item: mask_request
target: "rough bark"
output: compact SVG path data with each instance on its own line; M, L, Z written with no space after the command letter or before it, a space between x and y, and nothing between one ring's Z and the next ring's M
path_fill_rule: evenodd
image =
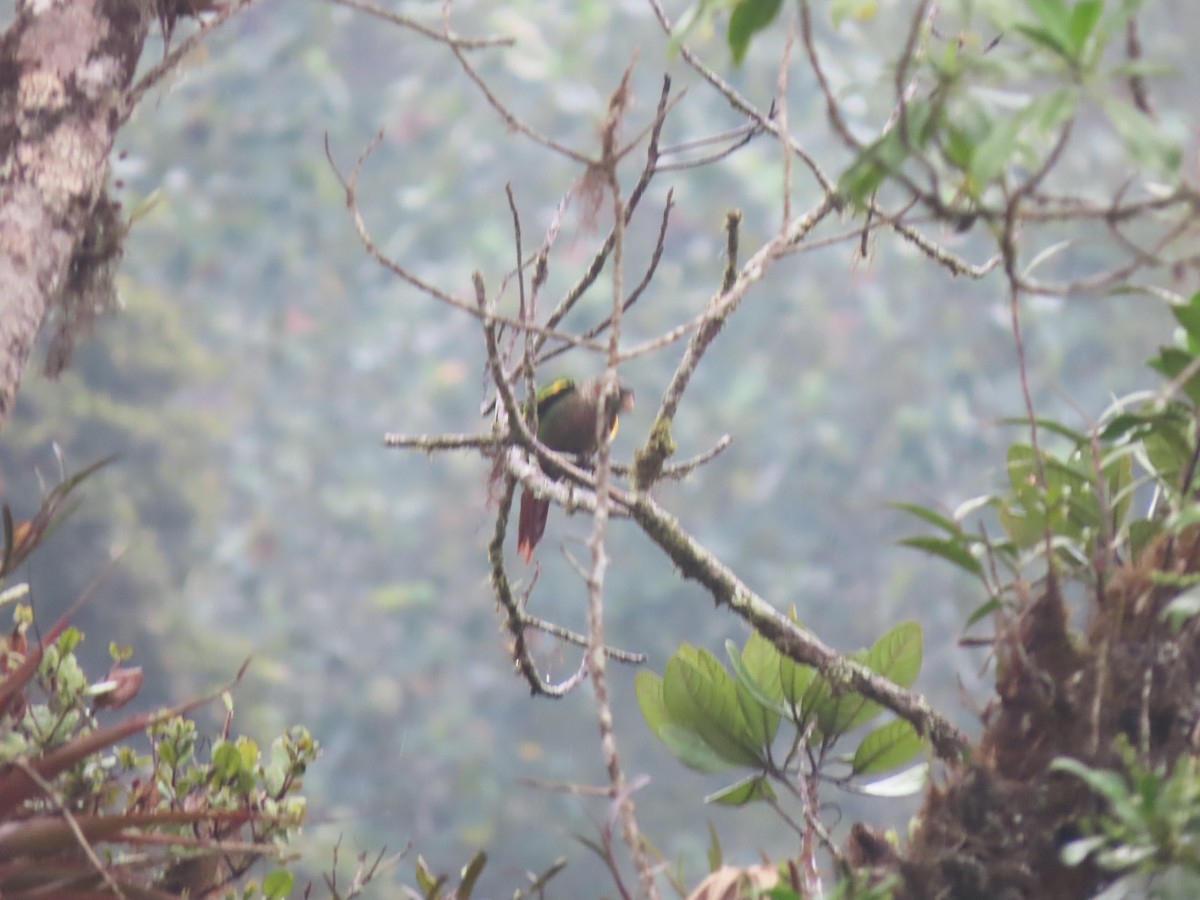
M153 17L145 0L26 0L18 6L16 19L0 39L0 428L11 415L21 375L49 309L62 308L65 318L88 318L99 298L96 272L107 271L120 249L120 219L105 193L109 157L118 128L126 118L125 99Z

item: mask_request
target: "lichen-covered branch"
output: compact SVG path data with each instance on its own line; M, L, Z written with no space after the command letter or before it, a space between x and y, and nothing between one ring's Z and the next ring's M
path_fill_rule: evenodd
M53 4L25 4L0 42L0 61L8 74L0 91L0 215L0 427L11 415L22 372L50 306L64 302L72 284L71 269L108 178L108 158L122 117L118 115L126 89L130 86L152 18L147 5L132 3L98 3L76 0Z

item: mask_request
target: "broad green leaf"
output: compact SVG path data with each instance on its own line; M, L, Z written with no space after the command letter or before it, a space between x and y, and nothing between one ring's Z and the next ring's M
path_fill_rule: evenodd
M657 733L662 726L671 722L671 717L663 700L662 691L662 677L646 669L637 671L635 679L635 696L644 719L653 732Z
M731 806L742 806L754 801L763 800L774 800L776 796L765 776L760 773L749 776L725 788L719 790L704 797L704 803Z
M740 0L734 8L730 18L728 30L728 43L734 65L740 65L743 61L751 39L755 33L764 29L776 18L782 5L782 0Z
M270 872L263 878L262 889L263 896L269 900L282 900L290 895L294 885L294 877L292 873L286 870L278 869Z
M924 751L925 743L910 723L904 720L897 720L874 729L867 734L856 749L852 763L853 772L857 775L885 772L907 764Z
M684 764L701 772L712 773L726 771L734 766L719 755L689 726L674 721L663 699L663 679L655 673L641 669L635 679L635 695L644 718L657 738Z
M921 550L939 557L976 576L982 576L982 567L980 563L973 555L962 539L954 540L940 538L929 536L915 536L898 541L899 545Z
M685 644L668 660L663 677L663 699L673 721L694 731L722 757L733 764L755 766L760 764L761 748L742 713L733 682L724 668L707 650L695 648Z
M765 688L748 668L744 653L739 653L735 644L731 640L726 642L727 654L735 676L735 681L744 713L749 718L753 712L762 723L761 745L765 747L772 741L778 729L779 719L789 715L788 710L783 701L779 675L778 657L776 657L775 664L765 676L774 678L774 689ZM752 706L742 700L741 694L744 690L753 702Z
M778 702L771 699L745 668L741 655L732 641L727 641L726 646L728 656L735 675L734 686L736 695L741 711L756 745L765 749L773 740L777 731L781 715Z
M921 667L923 647L923 634L920 624L914 621L898 623L879 638L868 652L866 662L871 669L901 687L908 688L914 683Z
M919 672L922 655L922 631L917 622L905 622L897 625L880 637L870 649L853 655L854 659L901 687L910 687ZM835 738L868 722L882 711L879 705L854 692L846 692L835 697L822 678L823 693L814 701L813 706L821 733L828 738Z
M664 725L655 734L660 740L681 763L697 771L708 774L723 772L738 767L738 763L731 762L719 753L699 734L689 726L671 722Z
M756 685L761 689L768 699L777 704L784 698L780 670L781 655L772 643L756 631L752 631L741 652L741 661L745 670Z

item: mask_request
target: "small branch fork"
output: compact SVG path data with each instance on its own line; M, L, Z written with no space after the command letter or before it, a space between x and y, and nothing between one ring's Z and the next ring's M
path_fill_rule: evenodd
M957 760L967 744L961 734L917 697L840 654L796 626L739 580L650 497L649 490L663 477L680 477L718 454L729 442L728 436L702 456L674 467L662 465L675 449L669 438L670 426L698 364L728 318L776 260L794 250L836 207L833 195L826 195L812 208L796 216L742 265L737 262L740 217L731 213L726 224L727 262L721 290L710 300L703 313L646 343L621 351L619 321L627 306L619 278L614 279L614 299L606 358L609 375L627 359L663 349L689 334L691 339L662 398L655 424L634 468L635 491L626 491L608 483L613 468L602 451L596 472L587 472L537 442L526 423L501 356L498 332L502 327L581 344L547 326L505 318L494 312L496 298L488 299L482 276L476 273L473 315L481 322L491 380L498 395L499 430L491 435L387 435L387 445L431 451L473 449L497 460L505 481L489 552L493 589L505 614L517 669L536 694L563 696L583 679L583 668L559 685L545 682L531 657L525 635L533 623L513 591L506 572L503 552L510 508L518 484L558 504L606 519L614 516L632 519L675 563L685 577L701 582L719 605L725 605L771 639L780 650L799 662L814 666L841 689L856 691L899 714L930 739L939 757ZM594 617L590 623L588 669L594 679L596 659L638 657L602 646ZM624 237L620 227L605 240L604 264ZM356 223L354 179L343 181ZM565 472L564 480L550 480L538 463ZM629 207L627 203L613 205L615 221L624 221ZM596 538L594 532L590 592L596 587ZM359 236L367 243L371 240L363 228ZM434 291L430 295L444 300L444 292ZM389 260L388 269L403 269ZM450 305L466 307L465 300Z

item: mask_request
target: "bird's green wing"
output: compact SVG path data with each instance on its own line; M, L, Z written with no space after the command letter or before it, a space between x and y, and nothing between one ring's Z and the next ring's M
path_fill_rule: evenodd
M538 390L536 398L537 412L540 420L553 407L576 391L576 385L573 379L569 377L560 377Z

